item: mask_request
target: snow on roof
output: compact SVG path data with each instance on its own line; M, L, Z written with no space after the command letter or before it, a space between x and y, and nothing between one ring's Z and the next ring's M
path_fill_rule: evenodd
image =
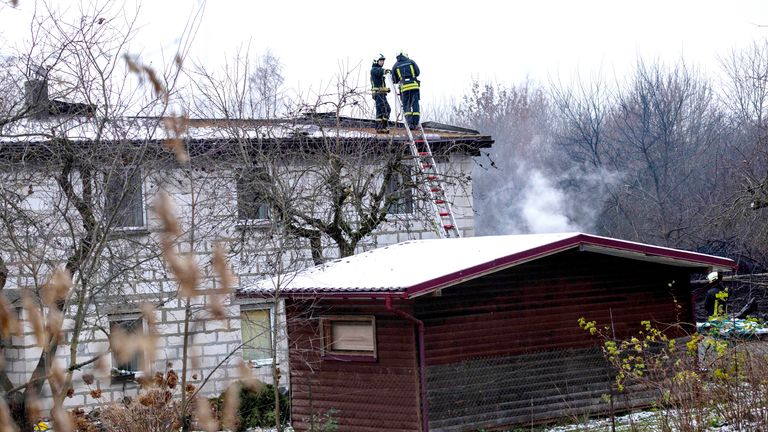
M241 289L238 295L249 296L274 295L277 290L280 295L317 297L332 296L362 296L366 297L399 296L410 298L421 295L487 274L573 248L639 260L656 262L680 267L705 268L722 271L735 269L735 263L729 259L710 255L579 233L559 233L551 234L509 235L446 239L412 240L336 260L292 274L266 278L257 282L255 286Z
M77 116L63 118L53 116L46 119L21 119L5 125L0 130L0 143L16 143L20 142L33 143L47 142L54 136L75 141L86 141L98 139L107 141L122 140L163 140L174 137L170 135L164 124L164 117L126 117L114 119L102 124L98 118ZM317 124L288 119L282 120L252 120L190 119L181 137L188 140L213 140L239 138L244 139L276 139L300 136L311 138L336 137L352 139L369 139L377 137L373 124L368 125L365 120L358 120L359 125L351 126L327 124L328 119L320 119ZM431 130L426 139L435 140L461 137L466 138L479 137L477 133L449 130ZM402 135L406 132L402 130L393 131L393 135Z

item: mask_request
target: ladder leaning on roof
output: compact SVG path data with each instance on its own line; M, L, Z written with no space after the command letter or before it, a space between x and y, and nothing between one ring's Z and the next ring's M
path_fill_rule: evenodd
M447 199L442 181L442 176L438 168L422 126L419 122L418 129L421 138L416 139L404 117L403 122L408 137L413 163L416 168L416 181L430 201L433 211L435 228L440 238L461 237L450 203ZM400 112L404 112L399 92L395 84L392 85L395 89L396 107ZM397 126L398 111L396 111L395 122Z

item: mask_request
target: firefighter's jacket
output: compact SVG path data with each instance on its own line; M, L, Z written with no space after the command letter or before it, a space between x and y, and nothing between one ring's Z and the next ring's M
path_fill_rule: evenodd
M393 66L392 70L393 82L396 84L400 84L400 88L401 92L419 89L420 82L417 78L420 72L418 66L414 61L403 55L397 55L397 61Z
M391 90L386 86L385 75L385 69L379 66L378 62L374 62L372 66L371 73L371 80L372 92L374 96L378 94L386 94Z

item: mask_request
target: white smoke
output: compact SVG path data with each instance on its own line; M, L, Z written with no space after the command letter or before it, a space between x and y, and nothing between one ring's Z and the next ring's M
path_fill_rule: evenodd
M581 231L580 227L573 222L566 214L566 197L563 192L554 187L547 177L537 170L528 170L528 182L521 196L519 210L528 233L549 233Z

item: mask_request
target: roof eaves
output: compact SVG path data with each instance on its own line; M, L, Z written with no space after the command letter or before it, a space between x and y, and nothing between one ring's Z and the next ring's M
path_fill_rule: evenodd
M594 245L617 250L623 250L651 256L664 257L693 264L702 267L717 267L734 269L738 266L730 259L673 249L619 240L579 233L571 237L514 254L452 273L409 287L406 291L406 298L413 298L492 273L584 245Z
M491 273L538 259L579 246L579 235L577 235L554 242L500 258L465 269L442 276L438 278L409 287L406 291L407 298L412 298L427 294L440 289L483 276L487 274Z
M580 242L584 245L591 245L642 254L648 256L670 258L677 261L681 261L704 267L711 267L723 269L736 269L737 265L733 260L716 256L657 246L620 240L604 237L580 234Z

